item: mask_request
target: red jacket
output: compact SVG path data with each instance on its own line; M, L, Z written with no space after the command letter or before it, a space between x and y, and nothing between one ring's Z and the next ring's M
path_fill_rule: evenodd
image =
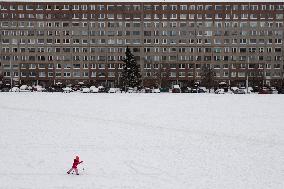
M80 161L76 159L75 158L73 164L72 168L77 168L77 165L83 162L83 161L78 162Z

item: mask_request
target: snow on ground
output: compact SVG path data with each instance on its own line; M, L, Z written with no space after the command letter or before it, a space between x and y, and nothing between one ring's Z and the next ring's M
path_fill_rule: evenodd
M28 188L39 189L80 189L191 189L284 189L284 119L283 112L284 102L283 95L231 95L197 94L89 94L73 93L69 94L55 93L0 93L0 158L1 162L0 181L0 189ZM81 176L67 175L66 172L72 164L74 156L79 155L84 162L80 167Z

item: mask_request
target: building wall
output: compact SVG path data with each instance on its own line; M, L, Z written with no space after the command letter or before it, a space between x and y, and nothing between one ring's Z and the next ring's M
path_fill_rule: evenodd
M284 2L257 2L253 3L213 2L169 2L163 3L135 2L13 2L0 2L0 54L1 63L0 72L8 80L12 77L15 82L25 83L29 82L49 85L58 81L70 83L75 83L81 81L113 86L119 83L119 76L122 70L122 64L121 60L126 46L131 48L140 65L145 85L162 84L168 85L178 83L185 85L201 80L202 68L205 64L213 67L218 81L226 81L235 85L243 84L247 76L250 82L266 83L283 80L283 13Z

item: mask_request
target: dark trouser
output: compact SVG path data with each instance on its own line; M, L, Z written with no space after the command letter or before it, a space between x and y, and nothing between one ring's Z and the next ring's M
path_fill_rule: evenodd
M75 171L78 176L79 172L78 174L78 169L77 168L73 168L73 167L66 173L70 174L72 170L76 170Z

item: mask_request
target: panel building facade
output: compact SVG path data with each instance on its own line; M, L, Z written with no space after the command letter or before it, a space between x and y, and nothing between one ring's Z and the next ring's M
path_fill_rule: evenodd
M283 81L283 45L283 26L284 2L11 2L0 2L0 75L4 83L12 80L14 84L39 84L47 86L60 82L68 84L81 82L112 87L119 85L123 65L122 61L126 46L130 47L136 59L140 66L143 77L143 85L148 86L158 85L164 87L169 87L174 84L189 86L194 82L202 80L202 72L204 66L213 68L216 82L226 82L232 86L245 85L247 78L250 85L281 85Z

